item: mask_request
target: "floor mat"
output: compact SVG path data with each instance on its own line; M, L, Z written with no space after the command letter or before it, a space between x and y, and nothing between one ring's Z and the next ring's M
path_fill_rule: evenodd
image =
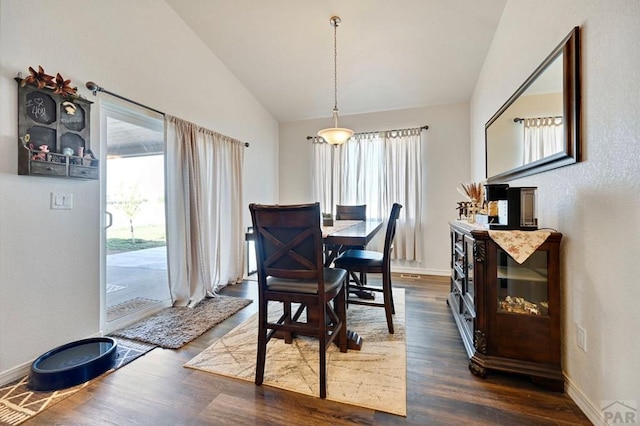
M89 385L91 380L70 388L54 391L33 391L28 388L28 375L20 379L0 387L0 426L10 425L14 426L20 424ZM115 338L117 342L117 356L115 366L104 374L108 374L122 367L156 347L155 345L148 344L121 338Z

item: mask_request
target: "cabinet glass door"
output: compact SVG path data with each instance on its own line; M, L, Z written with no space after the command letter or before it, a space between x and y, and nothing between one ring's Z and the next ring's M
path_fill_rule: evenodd
M452 247L452 291L462 296L465 277L465 263L464 242L464 238L462 234L454 231L451 235Z
M498 312L505 312L517 314L540 316L548 316L548 284L547 251L535 251L524 263L519 264L503 250L498 247L497 254L497 276Z
M466 277L464 289L466 297L471 306L475 306L474 285L474 252L473 248L474 244L474 240L466 235L464 241L464 245L466 268Z

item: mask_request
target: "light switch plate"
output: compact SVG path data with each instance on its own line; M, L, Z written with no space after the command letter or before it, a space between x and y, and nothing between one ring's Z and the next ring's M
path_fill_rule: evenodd
M51 192L51 202L50 209L67 210L71 210L73 207L73 193L59 193Z
M586 331L583 327L579 326L577 326L577 336L576 340L577 346L583 350L585 352L587 352L587 335Z

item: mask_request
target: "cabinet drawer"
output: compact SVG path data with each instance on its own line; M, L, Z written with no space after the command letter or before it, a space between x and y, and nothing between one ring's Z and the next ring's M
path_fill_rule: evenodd
M94 167L90 167L74 165L70 165L69 176L72 177L83 178L88 179L98 179L98 168Z
M31 174L45 175L50 176L66 176L66 165L62 164L44 161L30 161L30 166Z

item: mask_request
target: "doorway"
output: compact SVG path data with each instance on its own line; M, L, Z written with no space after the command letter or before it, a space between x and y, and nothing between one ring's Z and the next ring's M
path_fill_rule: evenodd
M168 277L166 237L164 120L157 114L114 103L103 102L101 104L101 129L104 143L101 152L107 152L103 157L102 195L101 200L105 215L102 240L103 290L103 329L108 332L124 326L156 311L171 305Z

